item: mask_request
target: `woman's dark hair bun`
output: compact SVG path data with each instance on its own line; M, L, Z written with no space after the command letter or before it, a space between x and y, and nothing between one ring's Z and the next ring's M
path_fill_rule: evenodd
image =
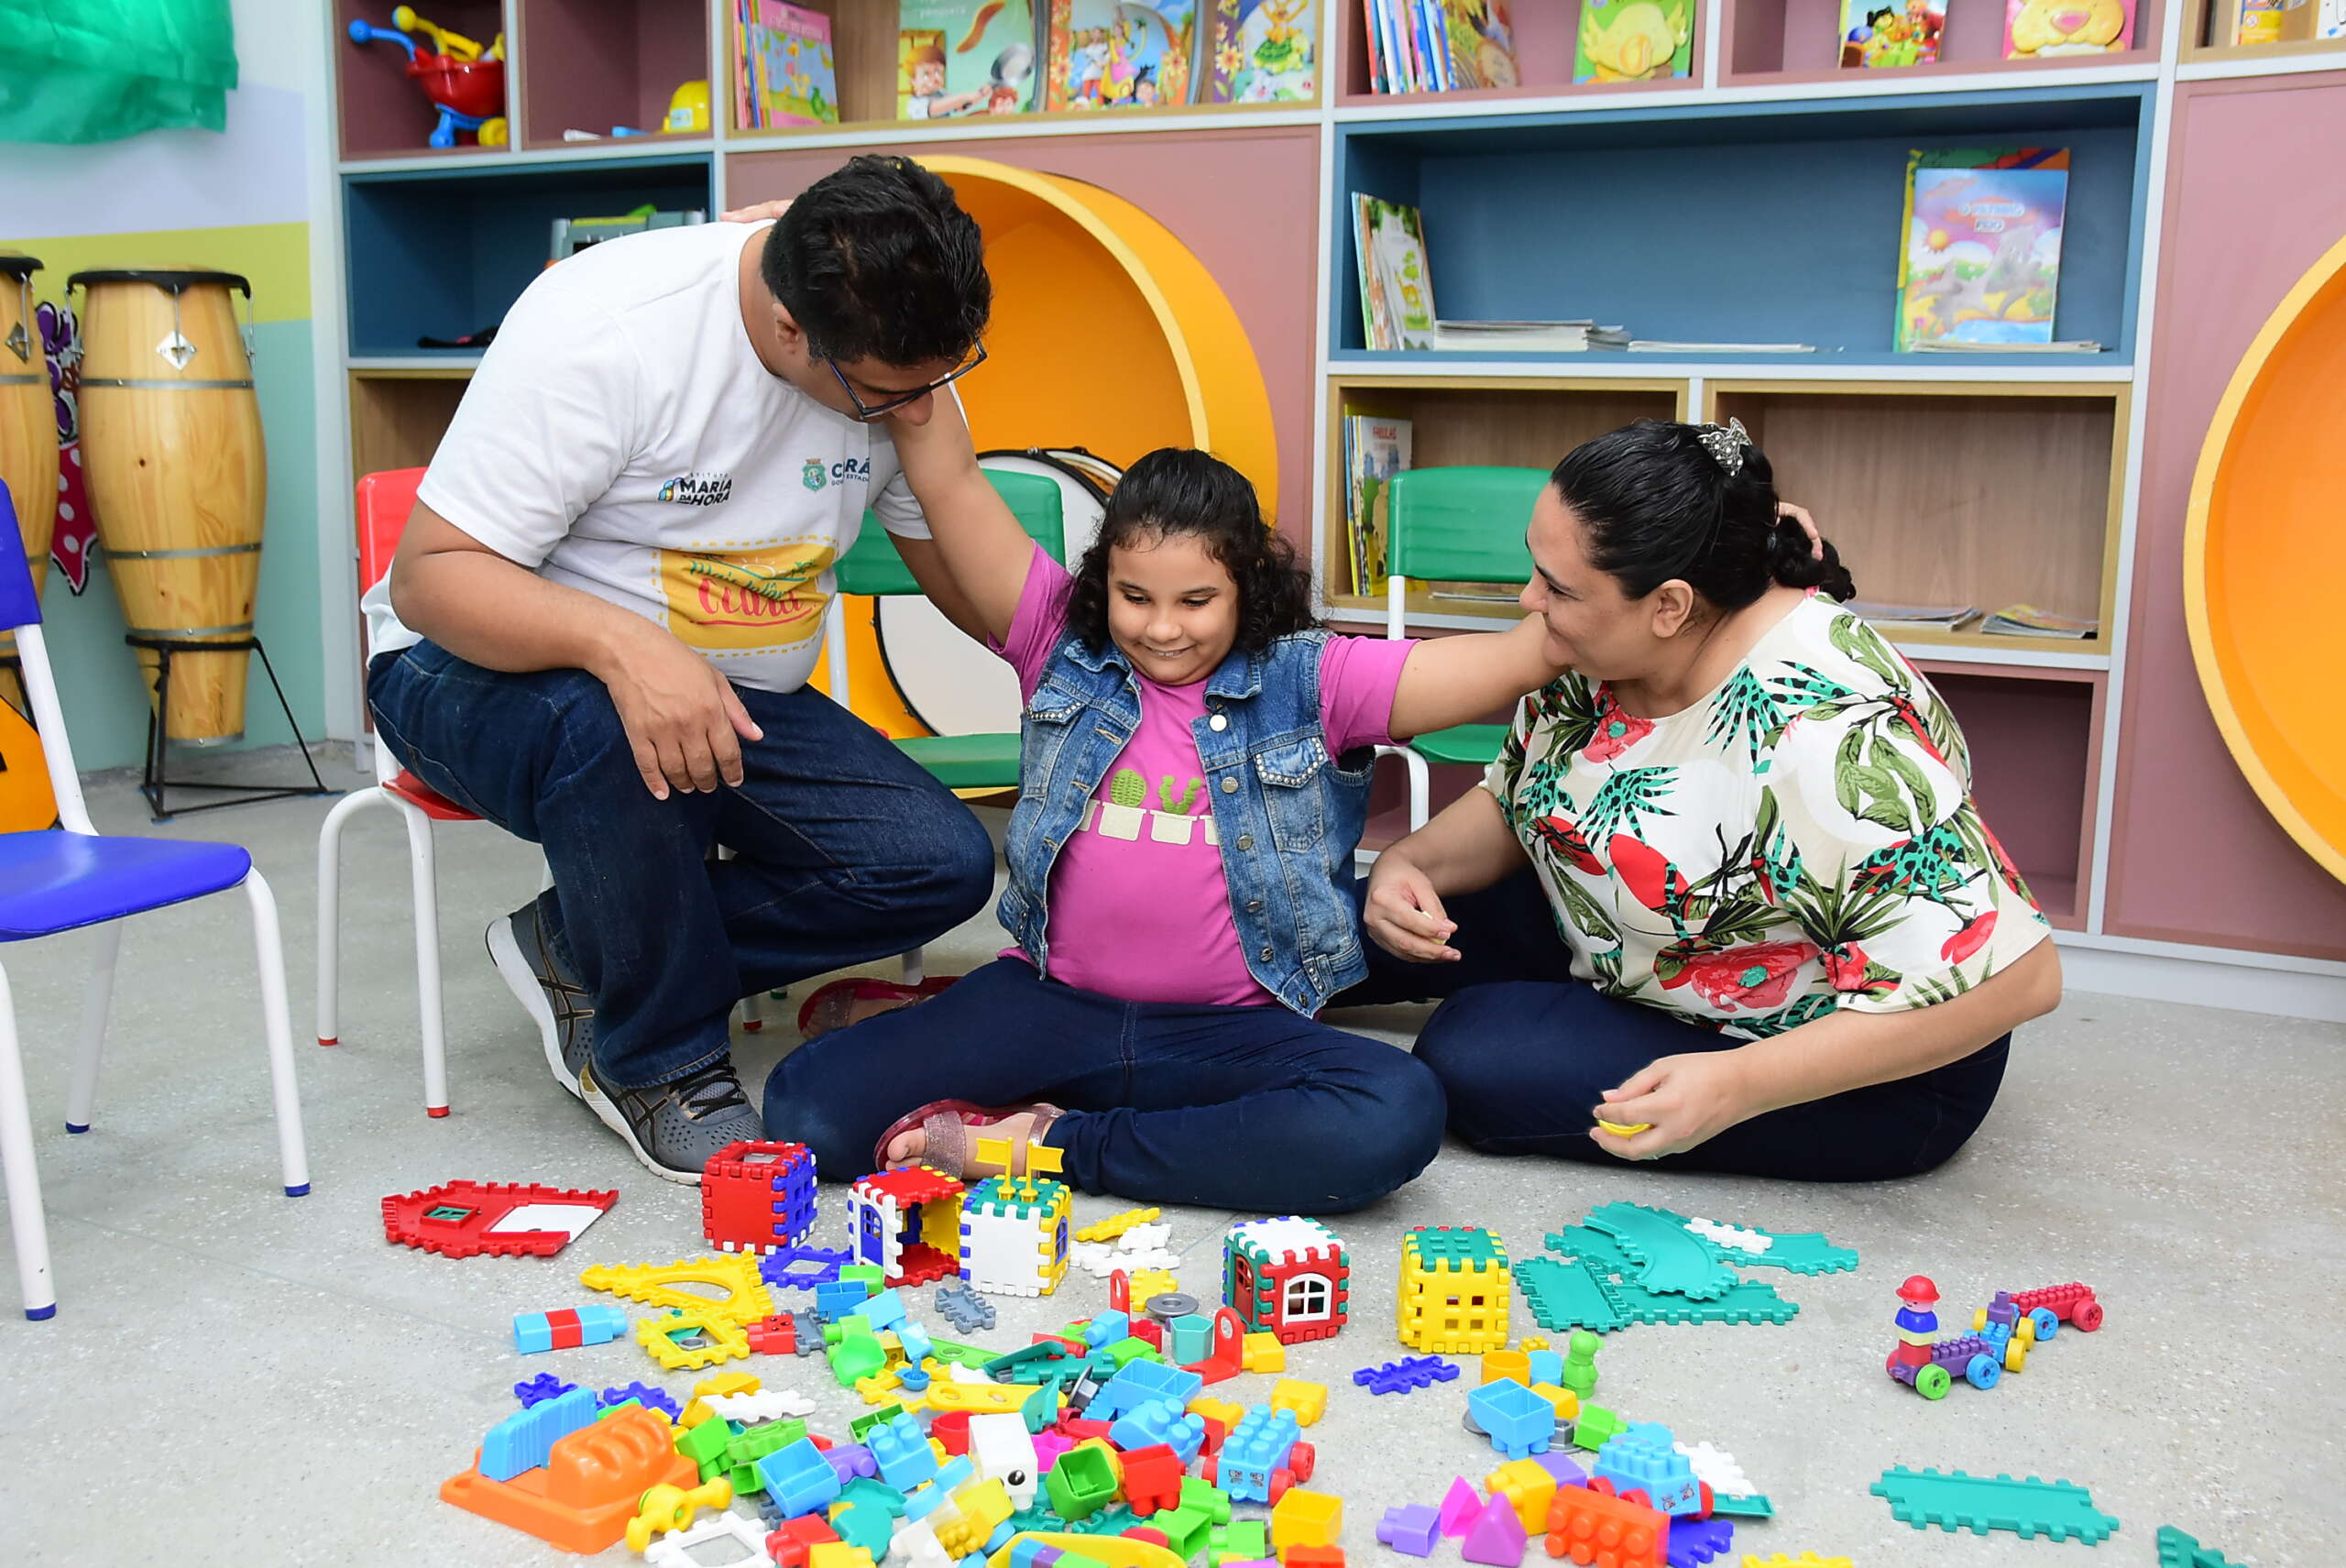
M1775 583L1800 588L1818 587L1835 599L1846 601L1855 597L1854 582L1829 540L1824 543L1821 555L1816 554L1805 531L1791 518L1779 518L1769 539L1769 573Z

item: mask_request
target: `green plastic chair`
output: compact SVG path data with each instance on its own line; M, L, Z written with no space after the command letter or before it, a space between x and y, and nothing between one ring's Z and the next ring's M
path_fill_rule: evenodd
M1454 466L1404 470L1389 480L1387 506L1387 637L1405 636L1407 579L1521 587L1534 569L1523 535L1532 507L1550 477L1548 470L1526 467ZM1486 765L1500 754L1508 727L1479 723L1455 726L1413 738L1409 748L1416 756L1433 762ZM1423 807L1413 799L1412 820L1423 821ZM1423 788L1413 768L1412 792Z

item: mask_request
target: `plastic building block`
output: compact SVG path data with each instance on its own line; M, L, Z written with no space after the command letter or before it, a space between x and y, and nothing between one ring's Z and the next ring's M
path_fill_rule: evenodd
M825 1337L831 1342L825 1354L839 1387L854 1387L862 1380L885 1372L887 1353L867 1323L861 1318L851 1316L827 1332Z
M1064 1278L1069 1265L1071 1190L1059 1181L1003 1176L985 1179L968 1190L961 1202L958 1259L960 1275L975 1290L1029 1297L1053 1294Z
M1484 1508L1484 1499L1464 1477L1455 1477L1437 1511L1442 1535L1453 1538L1463 1537Z
M818 1320L828 1323L855 1313L859 1308L870 1299L870 1294L861 1281L836 1280L813 1287L813 1313Z
M1646 1505L1584 1487L1560 1487L1551 1506L1546 1546L1548 1555L1601 1568L1665 1568L1669 1518Z
M1485 1477L1485 1486L1494 1500L1504 1499L1515 1511L1528 1535L1544 1530L1551 1505L1560 1479L1540 1462L1544 1455L1509 1461Z
M2202 1547L2196 1539L2171 1526L2163 1526L2157 1530L2156 1544L2159 1555L2158 1568L2245 1568L2245 1565L2234 1563L2220 1551Z
M534 1404L502 1420L485 1435L476 1466L481 1475L491 1481L508 1482L523 1471L545 1465L554 1441L595 1422L599 1409L594 1394L576 1387L554 1398Z
M1646 1289L1627 1277L1640 1270L1606 1234L1585 1226L1568 1226L1562 1234L1548 1235L1547 1246L1578 1261L1585 1272L1599 1282L1607 1299L1613 1303L1622 1323L1786 1322L1798 1313L1798 1304L1782 1299L1769 1284L1738 1279L1717 1297L1701 1301ZM1600 1328L1594 1321L1580 1326Z
M763 1491L763 1483L755 1467L760 1460L807 1437L806 1424L802 1420L791 1419L766 1423L731 1435L723 1446L722 1464L737 1495L749 1496ZM840 1466L827 1453L826 1457L837 1474ZM724 1431L724 1423L714 1423Z
M916 1285L958 1274L960 1242L960 1207L965 1190L963 1183L928 1167L913 1167L865 1176L851 1185L849 1193L849 1221L858 1263L880 1267L885 1286Z
M1532 1386L1532 1392L1547 1401L1556 1414L1561 1431L1576 1418L1579 1410L1579 1398L1573 1393L1549 1383L1537 1383Z
M835 1443L824 1452L825 1458L840 1478L843 1488L852 1486L857 1479L877 1477L878 1469L868 1447L859 1442ZM874 1416L885 1419L888 1411L873 1411Z
M668 1313L663 1316L639 1320L633 1332L640 1345L666 1371L696 1370L750 1354L745 1326L711 1307Z
M516 1314L512 1321L516 1352L528 1354L607 1343L627 1332L627 1318L623 1310L607 1304L592 1303L581 1308Z
M1492 1497L1465 1534L1461 1546L1461 1555L1465 1561L1505 1568L1519 1568L1527 1547L1527 1534L1510 1501L1502 1497Z
M1271 1538L1274 1548L1283 1552L1290 1545L1335 1545L1342 1530L1343 1499L1332 1494L1318 1493L1299 1488L1290 1488L1271 1510Z
M1593 1393L1598 1382L1598 1374L1595 1365L1595 1356L1602 1343L1595 1333L1585 1330L1576 1330L1570 1336L1560 1384L1584 1401Z
M1431 1556L1441 1536L1440 1517L1435 1508L1422 1505L1408 1505L1387 1508L1376 1527L1376 1537L1379 1542L1405 1554L1422 1558Z
M1136 1514L1146 1517L1179 1506L1183 1464L1169 1445L1154 1444L1129 1451L1123 1455L1123 1486L1125 1502Z
M721 1477L689 1489L664 1484L647 1489L640 1502L637 1516L627 1523L623 1538L630 1550L642 1553L651 1542L654 1531L674 1532L686 1530L701 1508L725 1510L734 1497L729 1482Z
M885 1555L893 1531L893 1520L886 1510L869 1501L850 1502L843 1499L833 1507L829 1520L841 1543L862 1550L876 1559Z
M1299 1425L1307 1428L1316 1424L1325 1411L1329 1391L1325 1385L1299 1379L1281 1378L1275 1383L1269 1403L1273 1409L1292 1411Z
M762 1257L758 1266L762 1280L774 1288L812 1288L816 1286L839 1281L841 1269L853 1262L854 1255L850 1250L816 1247L802 1245L775 1248Z
M1109 1243L1119 1239L1135 1225L1156 1222L1161 1218L1161 1210L1155 1207L1132 1209L1083 1227L1074 1233L1074 1240L1091 1243Z
M789 1142L743 1141L724 1147L706 1162L699 1188L705 1237L721 1250L762 1253L802 1245L812 1231L817 1218L817 1166L814 1155L805 1146Z
M808 1568L873 1568L873 1560L870 1552L862 1548L839 1543L819 1543L808 1550ZM675 1568L690 1568L694 1560L688 1559Z
M1758 1519L1773 1519L1775 1512L1771 1501L1763 1495L1714 1495L1712 1510L1715 1517Z
M1069 1449L1055 1463L1044 1480L1052 1510L1069 1522L1080 1520L1098 1511L1115 1497L1117 1488L1113 1457L1102 1448L1084 1446Z
M640 1548L648 1568L692 1568L715 1559L706 1555L705 1549L721 1542L739 1548L742 1554L725 1559L741 1568L751 1568L770 1561L763 1549L764 1537L756 1522L725 1511L721 1511Z
M731 1255L678 1261L663 1266L599 1266L587 1268L579 1276L582 1286L654 1307L678 1310L746 1323L773 1315L777 1307L752 1258ZM725 1292L713 1299L707 1289ZM707 1289L682 1288L696 1285Z
M1950 1532L1962 1528L1982 1535L1993 1529L2011 1530L2027 1539L2040 1533L2097 1544L2117 1530L2120 1521L2096 1508L2087 1489L2066 1481L2016 1480L2006 1474L1985 1479L1958 1471L1942 1473L1933 1467L1917 1473L1901 1465L1886 1472L1869 1490L1890 1501L1893 1517L1920 1530L1933 1523Z
M1557 1423L1555 1409L1523 1384L1505 1380L1485 1384L1468 1394L1468 1412L1489 1439L1494 1448L1513 1460L1545 1452L1553 1441Z
M1618 1414L1605 1407L1584 1404L1575 1425L1574 1445L1584 1450L1600 1451L1604 1444L1626 1431L1628 1424Z
M617 1201L617 1190L565 1190L535 1185L488 1184L459 1180L380 1200L387 1240L450 1257L480 1255L551 1255L567 1245Z
M793 1518L828 1508L843 1491L842 1482L811 1438L802 1438L758 1460L755 1467L760 1481L784 1519Z
M1211 1354L1205 1360L1190 1365L1188 1369L1198 1373L1208 1386L1238 1376L1243 1367L1243 1343L1244 1328L1237 1311L1225 1306L1214 1314L1214 1331Z
M1343 1548L1332 1545L1323 1547L1295 1546L1279 1554L1279 1562L1283 1568L1346 1568Z
M2102 1309L2090 1288L2079 1283L2071 1283L2012 1293L2013 1300L2023 1312L2032 1314L2039 1309L2050 1309L2059 1321L2072 1323L2081 1332L2095 1332L2104 1321Z
M525 1409L571 1391L576 1385L565 1382L551 1373L543 1373L513 1386L513 1393Z
M1166 1400L1183 1407L1197 1396L1204 1379L1196 1372L1157 1362L1138 1361L1126 1365L1112 1376L1087 1405L1085 1414L1092 1420L1110 1420L1142 1405Z
M1825 1557L1805 1550L1797 1558L1780 1552L1765 1558L1747 1553L1742 1560L1743 1568L1854 1568L1853 1560L1847 1557Z
M997 1320L996 1310L974 1291L970 1285L958 1278L939 1282L934 1296L934 1304L937 1311L950 1321L957 1332L966 1332L994 1328Z
M1674 1445L1678 1453L1685 1457L1699 1480L1717 1494L1732 1496L1749 1494L1755 1490L1735 1457L1707 1442L1690 1446L1680 1442Z
M1169 1359L1177 1365L1186 1365L1202 1360L1211 1352L1212 1319L1201 1314L1191 1313L1176 1319L1163 1327L1168 1341L1167 1351Z
M1170 1446L1185 1464L1195 1459L1203 1446L1204 1424L1200 1418L1184 1413L1180 1406L1167 1398L1142 1405L1119 1417L1111 1426L1108 1439L1123 1450L1162 1443Z
M1349 1314L1349 1254L1334 1233L1319 1222L1294 1215L1244 1223L1231 1228L1224 1245L1223 1300L1240 1318L1244 1332L1272 1332L1284 1345L1333 1336L1344 1327Z
M744 1372L718 1373L694 1384L692 1399L678 1419L678 1424L689 1428L696 1427L711 1419L712 1413L707 1402L710 1397L757 1392L762 1389L762 1381L756 1376Z
M1215 1526L1211 1532L1207 1554L1209 1568L1222 1568L1231 1561L1259 1561L1272 1557L1266 1521L1257 1519L1233 1520Z
M1611 1237L1622 1252L1641 1267L1636 1283L1652 1293L1682 1295L1696 1300L1713 1299L1722 1295L1739 1279L1700 1238L1685 1229L1683 1218L1663 1211L1623 1201L1601 1205L1587 1215L1585 1225Z
M893 1289L881 1289L850 1310L856 1315L861 1316L875 1332L893 1330L907 1321L907 1314L901 1297Z
M1584 1263L1541 1256L1524 1259L1514 1266L1512 1275L1538 1324L1552 1330L1584 1327L1606 1333L1628 1325L1632 1321L1615 1299L1603 1278Z
M1379 1367L1356 1369L1351 1376L1354 1385L1367 1388L1372 1395L1404 1393L1439 1382L1453 1381L1459 1376L1459 1366L1439 1356L1412 1356L1384 1364Z
M926 1396L929 1409L937 1411L962 1411L973 1415L1019 1413L1026 1401L1038 1392L1040 1385L1022 1384L978 1384L953 1382L934 1384Z
M689 1487L698 1483L696 1464L673 1450L669 1423L648 1409L625 1409L556 1440L543 1467L524 1471L507 1482L493 1481L475 1467L442 1484L442 1500L539 1538L564 1552L588 1555L619 1542L643 1493L660 1484Z
M1151 1519L1150 1525L1166 1536L1168 1547L1187 1563L1206 1548L1212 1526L1211 1515L1185 1505L1170 1510L1162 1511Z
M1629 1422L1624 1431L1603 1444L1591 1469L1592 1479L1610 1483L1617 1492L1642 1491L1652 1507L1673 1517L1705 1512L1702 1486L1686 1456L1677 1452L1671 1430L1658 1422Z
M968 1453L979 1476L1002 1481L1013 1508L1022 1509L1032 1506L1041 1476L1035 1441L1018 1414L976 1414L967 1418ZM938 1423L932 1422L932 1435Z
M1821 1233L1782 1234L1721 1224L1696 1217L1683 1220L1684 1227L1711 1243L1725 1261L1746 1266L1758 1266L1779 1267L1797 1275L1811 1276L1856 1270L1860 1258L1855 1249L1833 1245Z
M806 1568L809 1552L815 1545L838 1541L839 1536L819 1515L806 1515L784 1520L765 1538L764 1549L775 1568Z
M937 1475L939 1467L928 1439L916 1420L909 1414L900 1414L868 1432L863 1440L873 1455L882 1481L906 1494Z
M1724 1519L1675 1517L1671 1521L1666 1546L1666 1560L1671 1568L1702 1568L1732 1548L1734 1525Z
M1520 1353L1525 1355L1527 1380L1535 1387L1543 1383L1561 1387L1564 1387L1562 1376L1565 1363L1562 1354L1543 1346L1536 1349L1527 1349Z
M1286 1354L1284 1343L1275 1334L1267 1332L1248 1332L1243 1337L1243 1363L1244 1370L1255 1373L1279 1373L1286 1369Z
M1187 1476L1182 1483L1182 1507L1204 1514L1211 1524L1221 1526L1231 1522L1233 1500L1222 1489L1206 1480Z
M1308 1460L1299 1477L1291 1462L1299 1445L1300 1422L1295 1410L1257 1405L1250 1408L1225 1437L1209 1478L1223 1487L1232 1498L1276 1504L1294 1480L1309 1478L1310 1466Z
M1419 1351L1457 1354L1479 1354L1504 1348L1507 1341L1511 1281L1505 1250L1495 1234L1478 1227L1430 1227L1410 1230L1404 1234L1398 1300L1398 1337L1403 1344Z
M1478 1360L1478 1382L1484 1384L1505 1380L1510 1380L1529 1386L1529 1358L1525 1353L1503 1349L1495 1349L1484 1353Z

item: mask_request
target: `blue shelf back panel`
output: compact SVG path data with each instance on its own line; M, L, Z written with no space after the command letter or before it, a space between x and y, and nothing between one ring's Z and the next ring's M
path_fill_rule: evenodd
M350 279L350 353L358 356L417 355L418 335L452 338L495 324L547 262L554 219L614 215L650 203L663 210L701 209L715 216L710 159L701 156L488 170L403 171L348 176L345 192L346 239Z
M1456 319L1593 318L1650 339L1810 343L1821 352L1802 360L1847 363L1890 357L1907 157L1914 148L2064 146L2072 154L2055 333L2105 344L2111 364L2130 361L2148 137L2143 91L2127 86L2066 96L1995 93L1951 100L1891 100L1581 114L1504 122L1362 124L1345 127L1340 157L1339 294L1332 340L1346 354L1364 347L1349 194L1356 191L1420 206L1424 217L1431 277L1441 314Z

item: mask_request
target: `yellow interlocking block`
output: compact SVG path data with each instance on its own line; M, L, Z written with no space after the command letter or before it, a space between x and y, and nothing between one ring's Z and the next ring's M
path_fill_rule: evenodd
M865 1404L874 1406L893 1401L896 1391L902 1387L902 1381L893 1372L882 1371L857 1380L854 1385L855 1391Z
M1218 1423L1227 1431L1234 1428L1244 1414L1244 1407L1236 1403L1222 1400L1200 1394L1186 1406L1186 1413L1197 1415L1211 1422Z
M1275 1383L1269 1404L1273 1409L1293 1410L1299 1425L1307 1428L1315 1424L1324 1413L1329 1397L1326 1385L1297 1379L1281 1378Z
M1153 1296L1178 1291L1178 1279L1172 1272L1161 1269L1145 1269L1132 1275L1128 1281L1128 1299L1138 1307L1144 1307Z
M973 1414L1019 1412L1040 1386L960 1383L940 1380L933 1382L926 1393L928 1409L940 1411L966 1410Z
M732 1359L746 1359L751 1354L746 1330L740 1323L708 1307L638 1320L633 1332L638 1343L666 1371L699 1370ZM698 1339L698 1344L687 1345L677 1343L680 1338Z
M1579 1399L1574 1392L1549 1384L1533 1384L1532 1390L1552 1405L1560 1421L1576 1419L1579 1411Z
M1243 1369L1254 1373L1275 1373L1284 1371L1286 1366L1285 1346L1273 1332L1246 1332L1242 1341Z
M1091 1243L1113 1242L1135 1225L1157 1221L1161 1215L1159 1208L1150 1207L1129 1210L1077 1230L1074 1234L1075 1240Z
M958 1560L980 1550L996 1529L1009 1519L1014 1508L1003 1479L992 1478L964 1486L950 1496L958 1517L937 1523L935 1533L948 1553Z
M1519 1341L1518 1348L1526 1353L1551 1348L1551 1343L1545 1335L1534 1335L1526 1337Z
M851 1546L840 1541L821 1542L811 1548L808 1554L809 1568L873 1568L873 1561L868 1549Z
M1505 1464L1485 1476L1485 1486L1489 1496L1507 1497L1529 1536L1547 1531L1549 1509L1556 1493L1558 1479L1535 1459L1527 1458Z
M1335 1544L1341 1532L1343 1505L1340 1497L1291 1487L1271 1511L1271 1538L1274 1550L1282 1552L1291 1546L1327 1546Z
M713 1416L706 1402L707 1397L758 1392L762 1390L762 1381L757 1376L743 1372L721 1373L696 1383L693 1388L694 1398L683 1410L676 1425L689 1431Z
M1743 1558L1743 1568L1853 1568L1852 1559L1846 1557L1824 1557L1805 1551L1797 1559L1781 1553L1764 1558L1747 1553Z
M582 1286L655 1307L707 1312L743 1324L771 1316L776 1309L773 1296L761 1277L756 1257L743 1254L729 1254L722 1256L677 1261L668 1265L598 1266L587 1268L579 1276ZM726 1292L724 1298L712 1299L706 1289L678 1288L687 1285L700 1285Z

